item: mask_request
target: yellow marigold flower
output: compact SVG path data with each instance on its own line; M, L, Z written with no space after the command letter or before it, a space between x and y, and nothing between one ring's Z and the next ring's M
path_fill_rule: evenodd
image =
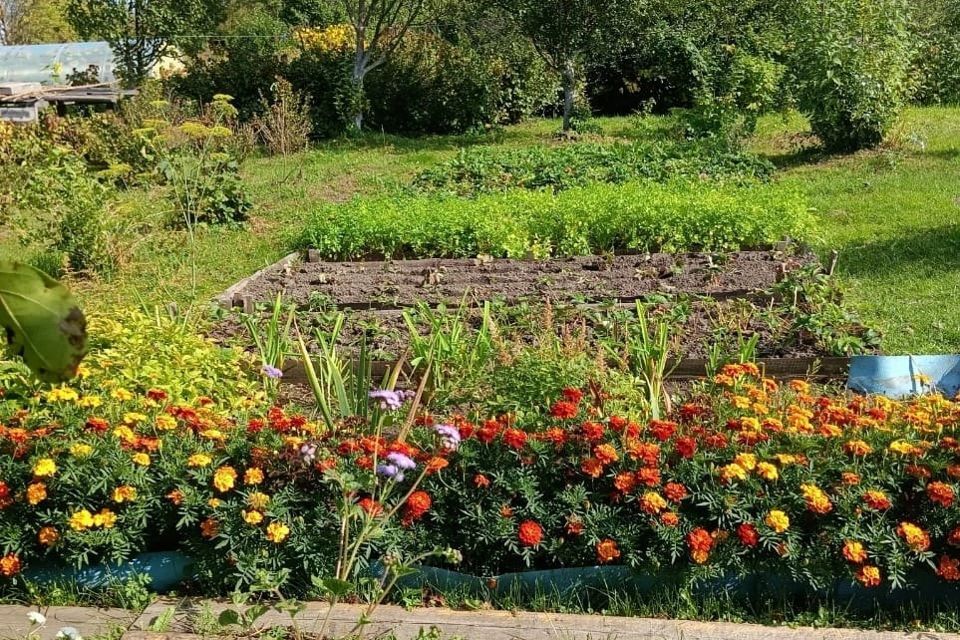
M759 476L765 480L770 481L776 481L779 477L779 472L776 466L768 462L761 462L757 464L756 471Z
M904 440L895 440L888 445L888 450L891 452L903 455L910 455L916 453L916 447L912 444Z
M724 482L728 482L741 481L747 479L747 472L741 465L734 463L722 466L719 473L721 478Z
M761 423L757 418L753 417L745 417L740 419L740 425L743 430L752 433L756 433L761 431Z
M80 364L77 368L76 372L77 378L82 379L87 378L91 372L90 368L85 364Z
M166 414L158 414L155 419L155 425L158 430L165 431L175 430L177 424L176 420L173 416Z
M91 455L93 451L93 447L87 444L83 443L78 443L71 446L70 451L71 455L75 457L81 458L85 458Z
M126 412L123 417L123 422L128 425L132 426L138 424L147 420L148 418L145 414L134 412Z
M216 489L221 492L227 492L233 488L238 475L235 469L229 466L222 466L215 471L213 479L213 484Z
M94 525L108 529L112 528L115 524L117 519L116 515L110 509L103 508L102 510L93 516Z
M843 435L843 430L839 426L832 424L825 424L820 426L819 432L821 436L828 437L832 437L837 438Z
M288 526L278 521L273 521L267 527L266 532L266 536L268 540L276 544L280 544L289 536L290 530Z
M805 394L810 392L810 384L805 381L796 379L789 382L789 388L796 393L801 393Z
M859 456L863 457L873 452L873 448L869 444L862 440L850 440L844 444L844 450L848 455Z
M286 436L284 440L285 445L291 448L295 449L299 449L304 442L304 438L297 436Z
M764 522L778 534L787 531L790 525L790 520L786 513L781 510L771 510L765 518Z
M74 402L79 398L79 394L74 389L67 387L58 387L47 392L45 397L47 402Z
M187 466L196 468L209 466L212 462L212 458L208 454L202 453L197 453L190 456L187 461Z
M33 469L33 475L38 478L51 477L55 475L57 471L57 466L54 460L50 458L42 458L35 463Z
M76 531L83 531L94 526L94 517L88 509L82 509L75 513L69 518L68 523L71 528Z
M102 405L102 399L98 396L83 396L76 401L76 405L81 408L96 408Z
M259 492L253 492L247 498L249 505L255 509L262 510L266 508L270 501L270 497L266 494Z
M767 405L760 402L756 402L752 405L751 409L755 414L759 416L764 416L766 415L771 411Z
M145 467L151 465L151 460L148 454L140 452L142 453L135 453L131 458L134 463L138 465Z
M222 442L226 439L226 435L222 431L215 429L209 429L200 433L201 437L216 441Z
M136 488L128 485L123 485L114 489L113 494L113 501L117 503L131 502L137 499L138 493Z
M263 470L253 467L246 470L244 474L244 484L249 485L257 485L263 482L264 478Z
M260 511L252 510L248 511L244 510L242 512L242 516L245 522L251 525L256 525L260 524L263 520L263 515Z
M121 425L114 429L113 433L117 438L123 442L128 443L133 442L136 438L136 434L127 426Z
M38 533L38 542L42 545L49 547L55 544L59 538L59 533L53 526L45 526L40 529Z
M27 500L30 505L36 505L43 501L47 498L47 489L45 484L41 482L35 482L28 485L26 492Z
M757 459L755 455L750 453L742 453L735 456L734 463L748 471L752 471L757 466Z
M751 401L748 397L736 395L731 400L734 407L742 410L749 409L751 405Z
M129 391L123 388L117 388L111 391L111 397L114 399L122 402L131 400L133 398L133 394Z
M778 462L782 466L788 466L797 462L797 456L793 454L779 453L774 456Z
M650 491L643 494L640 500L640 508L646 513L653 515L658 514L667 507L667 501L657 492Z
M209 507L213 509L217 509L221 504L221 500L217 498L214 497L209 499L207 503Z
M833 506L829 498L825 492L818 487L812 484L801 484L800 488L804 496L805 501L809 510L818 514L825 514L831 511Z

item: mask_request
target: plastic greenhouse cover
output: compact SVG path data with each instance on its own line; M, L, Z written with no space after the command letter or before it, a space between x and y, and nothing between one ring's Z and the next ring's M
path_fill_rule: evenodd
M113 54L107 42L75 42L49 44L0 46L0 82L37 82L45 84L57 84L65 82L66 76L75 71L86 71L90 65L97 66L99 81L112 83L115 79L114 72Z

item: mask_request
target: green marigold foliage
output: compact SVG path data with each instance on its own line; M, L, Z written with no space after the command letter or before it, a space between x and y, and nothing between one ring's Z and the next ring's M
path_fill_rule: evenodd
M449 197L403 197L355 200L348 204L324 207L315 214L298 241L299 248L315 248L327 259L354 259L364 257L468 257L483 254L502 257L585 255L607 251L645 251L730 250L768 245L786 237L803 238L812 226L812 217L801 194L773 185L742 187L683 182L657 183L636 182L619 185L598 184L570 189L555 196L550 192L524 191L482 196L470 201Z
M797 25L794 68L800 109L809 117L813 131L829 150L848 151L875 146L881 142L886 131L910 95L909 70L912 51L906 0L805 0L801 3Z

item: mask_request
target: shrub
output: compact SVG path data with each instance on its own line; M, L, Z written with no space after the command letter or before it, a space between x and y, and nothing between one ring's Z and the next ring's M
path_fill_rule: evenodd
M696 178L710 178L725 181L742 182L767 178L775 170L771 163L755 155L728 149L721 143L700 142L694 143L661 142L657 143L607 144L575 144L552 147L538 147L507 151L494 147L473 147L461 150L455 159L421 172L414 180L414 187L417 191L452 193L463 196L500 191L512 188L562 190L595 182L620 183L641 178L664 182L675 177Z
M769 185L738 187L678 182L664 184L632 183L621 185L594 185L567 190L557 195L541 192L517 192L479 197L469 201L449 197L356 199L348 204L323 207L314 216L297 241L300 248L315 247L326 259L351 259L376 256L399 257L461 257L481 254L515 257L588 254L609 251L646 251L727 250L768 245L787 236L804 237L812 223L804 199L796 192Z
M803 0L797 29L794 68L800 109L809 117L813 131L829 150L848 151L878 145L909 95L908 72L911 54L905 0L834 0L830 2Z
M914 98L924 104L960 104L960 66L956 62L960 57L960 0L926 0L915 4L912 19L920 45L917 49L912 74L917 77L917 90Z
M279 76L271 87L271 100L261 97L261 112L252 118L251 125L268 152L277 155L284 155L305 149L309 144L309 140L312 130L309 101L293 89L289 81Z

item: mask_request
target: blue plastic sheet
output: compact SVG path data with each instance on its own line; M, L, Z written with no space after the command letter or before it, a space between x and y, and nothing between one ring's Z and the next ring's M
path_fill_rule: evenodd
M858 393L881 395L897 399L934 391L938 391L949 398L955 396L960 389L960 355L928 355L924 356L852 356L847 387Z
M114 581L129 579L138 574L145 574L151 578L150 587L153 591L161 593L168 591L183 581L188 574L188 567L191 562L190 558L179 552L156 552L139 554L127 562L119 564L101 564L88 566L81 569L57 567L38 567L27 570L24 574L26 578L41 583L70 582L86 588L100 588Z

